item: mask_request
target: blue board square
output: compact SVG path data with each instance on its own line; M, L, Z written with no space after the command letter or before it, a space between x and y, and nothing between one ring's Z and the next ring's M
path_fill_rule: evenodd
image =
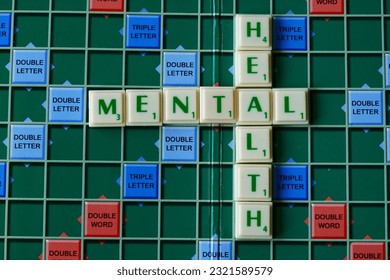
M386 144L387 148L386 146L387 154L387 162L390 162L390 128L388 128L386 129L387 137L387 146Z
M0 163L0 197L5 197L6 191L6 181L7 183L6 176L6 163Z
M43 160L45 157L45 125L11 125L11 142L10 157L11 159L32 160Z
M158 199L158 180L159 182L158 173L158 164L124 164L124 198L135 199Z
M306 17L274 17L273 22L273 46L272 46L274 50L307 50L307 40L308 42L307 33L307 21Z
M348 91L349 98L348 105L348 109L349 125L383 125L383 91Z
M162 151L162 161L185 161L192 162L196 161L197 155L197 127L163 127L162 136L163 134Z
M10 46L11 38L11 14L9 13L0 13L0 47L8 47Z
M84 88L50 88L49 93L49 122L83 122L84 110Z
M46 84L47 68L47 50L13 50L12 79L12 83L17 84Z
M163 71L163 86L197 86L198 68L197 53L193 52L164 52L163 57L164 64Z
M199 260L232 260L232 242L230 241L199 241Z
M386 54L385 57L385 66L386 72L385 70L386 80L385 78L386 87L390 87L390 54Z
M274 166L274 192L273 192L275 200L308 200L308 166L298 166L287 165L283 166Z
M158 49L160 48L160 23L161 19L160 16L154 15L128 15L127 18L126 43L126 48Z

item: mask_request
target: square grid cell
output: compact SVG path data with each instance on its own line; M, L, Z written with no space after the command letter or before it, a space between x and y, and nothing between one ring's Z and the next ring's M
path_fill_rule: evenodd
M81 240L46 240L46 260L80 260L81 258Z
M163 95L163 123L172 123L176 124L181 123L191 123L195 124L198 123L198 88L175 88L164 88Z
M312 204L311 209L312 207L312 231L312 238L317 239L345 239L346 237L347 227L346 204Z
M162 132L163 141L162 142L162 161L178 161L195 162L197 159L197 149L198 145L197 136L197 127L163 127Z
M6 47L10 46L11 40L11 14L9 13L0 13L0 47Z
M382 125L384 117L383 118L384 103L383 91L349 91L349 104L348 112L349 120L349 124L354 125Z
M159 182L158 169L158 165L148 164L124 164L124 177L125 175L124 184L124 198L129 199L157 199L158 197Z
M160 25L161 17L152 15L153 16L145 15L127 15L127 23L126 46L128 48L155 49L158 49L160 46Z
M240 200L245 201L271 201L271 184L272 180L271 173L271 166L262 164L236 164L234 167L234 179L235 177L234 186L234 196L235 200L240 201Z
M89 123L91 127L96 126L106 126L110 127L115 126L124 126L124 91L89 91Z
M273 167L274 173L274 188L273 192L275 200L307 200L309 188L308 187L308 166L278 165Z
M266 50L271 48L271 40L270 36L271 26L271 18L268 16L244 15L237 15L235 21L236 19L236 49L239 50L245 50L243 49L252 50L260 49Z
M350 259L353 260L385 260L385 251L386 251L384 242L352 242L350 246Z
M119 224L121 220L120 213L120 202L85 202L84 231L84 236L89 237L120 237L120 226Z
M237 113L237 123L241 125L251 124L252 125L256 125L271 124L272 118L272 110L271 106L272 102L272 95L270 90L266 89L237 89L236 91Z
M0 162L0 197L5 197L6 191L7 176L6 175L6 163L4 162Z
M50 88L49 93L49 122L83 122L84 118L84 88Z
M390 88L390 54L385 54L385 83L387 88Z
M198 86L198 54L194 52L165 52L163 57L164 61L163 74L163 86Z
M263 51L236 51L235 56L235 82L236 86L245 87L270 87L272 83L271 74L271 53Z
M13 50L13 61L12 65L13 67L12 78L12 82L16 84L45 84L47 80L47 50Z
M95 11L108 12L115 11L113 12L118 12L123 11L124 7L124 4L125 0L106 1L94 0L90 0L90 5L89 7L90 11Z
M308 42L307 33L307 17L273 17L273 50L299 50L303 51L307 49Z
M343 14L344 12L344 0L310 0L310 13L313 14Z
M35 160L41 160L45 159L45 147L46 143L45 132L45 125L11 125L11 139L10 143L11 147L10 152L10 159Z
M8 240L0 240L0 259L43 258L170 259L245 259L332 258L381 259L387 257L388 238L384 229L388 224L379 226L364 220L367 201L376 200L378 211L371 211L380 220L387 219L388 210L382 203L388 193L364 196L365 187L361 181L352 189L359 177L346 178L357 171L355 163L364 164L370 149L376 147L375 154L388 153L386 161L390 161L390 133L384 117L387 110L384 97L371 100L379 102L381 120L372 117L356 124L356 116L348 116L351 110L374 110L378 108L351 108L349 92L365 87L362 91L379 92L390 86L388 43L388 19L379 13L389 13L389 5L376 0L367 8L368 17L364 17L365 1L266 1L244 0L211 1L150 0L142 1L55 0L17 1L14 5L8 0L0 4L0 35L0 64L6 66L0 69L1 92L9 98L3 98L6 112L1 115L0 132L0 174L0 217L9 215L8 229L0 228L0 235L9 235ZM273 92L252 93L250 89L232 90L232 98L224 95L220 112L228 113L215 123L227 123L226 127L211 125L219 116L217 111L202 120L199 93L197 86L233 86L235 68L234 57L236 37L232 30L239 16L261 16L261 25L275 25L258 36L257 22L251 19L251 34L261 41L258 49L265 50L272 44L276 52L271 53L273 64L267 71L279 89L303 88L309 84L317 91L317 96L307 95L308 100L315 100L315 106L305 113L315 127L308 129L303 121L293 128L284 123L259 142L257 132L235 131L236 121L243 125L270 125L273 120ZM127 127L88 128L88 123L95 119L87 114L92 109L75 98L91 101L79 91L120 91L141 89L159 92L158 96L140 97L140 110L151 114L129 122ZM239 204L241 217L233 223L233 190L241 184L269 191L263 198L268 201L278 184L287 189L295 180L304 185L302 193L289 197L286 191L272 207L261 209L254 205ZM346 217L346 209L340 210L337 215L345 214L348 236L327 235L305 218L330 214L321 206L345 205L343 201L354 202L349 210L355 217ZM62 202L69 199L85 211L63 220L84 227L81 240L67 239L52 225L57 223L50 210L44 215L45 205L53 205L58 213ZM272 159L271 151L275 147L276 167L293 167L292 174L282 171L282 182L272 182L272 175L267 179L268 165L262 164L262 170L257 170L249 155L237 150L240 141L252 152L268 140L276 146L270 148L266 162ZM183 158L164 149L163 137L195 137L191 147L194 152ZM180 116L165 115L163 87L169 86L176 89L166 95L172 97L184 87L190 91L175 103ZM121 126L125 126L127 97L122 93L122 105L114 109L112 98L96 107L110 116L122 106ZM244 155L242 166L250 166L249 174L239 171L247 179L233 182L233 158ZM375 156L375 166L382 175L373 186L387 185L385 164L380 156ZM38 64L22 68L22 54L25 50ZM332 185L332 176L337 168L343 171L342 182ZM131 188L134 192L125 189L128 183L139 186L154 183L158 188ZM251 94L246 107L235 108L236 97L245 99ZM28 139L42 140L38 157ZM210 206L208 201L222 198L224 207ZM259 235L269 239L272 230L278 240L274 242L266 239L251 240ZM144 26L131 25L130 19L139 16ZM218 214L223 217L221 233L211 232L218 227ZM16 149L22 146L31 148L19 158ZM128 166L140 168L136 176L129 176ZM38 185L27 191L22 188L30 180ZM47 159L39 164L39 173L29 161ZM375 129L348 128L348 125L366 126L375 125ZM369 233L374 240L354 242ZM80 34L62 33L79 26ZM21 129L27 136L25 142L18 129L26 126L34 130ZM57 92L65 86L70 89L68 96ZM47 231L54 239L38 240ZM323 240L340 239L332 245L328 246ZM343 203L322 202L330 197ZM360 153L365 143L371 143L366 152ZM337 216L329 216L332 223L338 224ZM244 76L242 86L248 85L248 76ZM259 61L251 61L252 72ZM297 109L290 101L288 111ZM180 124L193 125L188 131ZM15 200L5 203L8 194ZM363 30L367 37L362 36L355 30ZM277 226L272 229L271 220L276 220ZM254 43L243 42L244 49ZM38 201L23 201L31 196ZM72 11L78 12L71 23ZM311 187L316 188L314 195L308 191ZM49 196L57 201L44 202ZM110 126L117 120L111 119L106 125ZM251 107L250 114L240 114ZM31 213L28 219L20 213ZM45 217L47 229L42 232ZM328 95L337 91L335 99ZM92 199L82 206L83 199ZM270 140L275 133L277 142ZM61 176L73 177L62 181ZM383 234L375 234L378 227ZM119 235L127 238L119 242ZM248 193L240 194L247 200ZM356 51L369 51L363 55ZM12 238L20 235L24 240ZM288 166L279 163L289 161ZM224 36L213 36L214 32Z

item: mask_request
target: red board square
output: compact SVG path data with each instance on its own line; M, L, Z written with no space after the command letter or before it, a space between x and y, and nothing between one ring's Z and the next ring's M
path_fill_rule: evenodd
M346 204L313 204L312 207L311 219L312 221L312 238L319 239L346 239Z
M344 0L311 0L310 3L310 14L344 14Z
M81 241L79 240L46 240L46 255L45 253L46 260L80 260L81 258Z
M90 11L115 11L120 12L124 11L124 0L91 0L90 3Z
M353 260L385 260L385 243L383 242L352 242L350 246L350 259Z
M119 237L120 233L120 223L119 225L120 217L120 202L85 202L85 220L84 228L85 226L85 231L84 235L87 237Z

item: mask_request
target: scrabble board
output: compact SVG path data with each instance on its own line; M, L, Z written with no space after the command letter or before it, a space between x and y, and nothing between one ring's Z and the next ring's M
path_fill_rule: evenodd
M388 259L390 246L389 206L390 154L390 0L159 0L1 0L0 6L0 260L70 259L109 260L186 260L205 259L266 260L292 260ZM262 112L263 120L251 122L238 108L248 94L260 94L249 106ZM193 113L187 118L169 114L169 97L172 101L174 110ZM176 99L177 90L186 92L192 106ZM251 41L239 40L245 36L261 38L260 48ZM257 100L269 106L270 113L265 115ZM257 142L265 145L253 158ZM217 114L206 110L216 101ZM250 74L258 74L263 81L252 79ZM252 185L252 190L243 190L240 185ZM143 111L152 112L144 117L138 113ZM217 113L231 111L222 118ZM260 195L259 181L265 193Z

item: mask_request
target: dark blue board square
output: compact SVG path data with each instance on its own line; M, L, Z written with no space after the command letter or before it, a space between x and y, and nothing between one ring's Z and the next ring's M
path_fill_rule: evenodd
M84 88L50 88L49 93L49 122L83 122L84 118Z
M199 260L232 260L232 242L230 241L199 241Z
M308 200L308 166L294 165L280 165L273 167L274 177L274 186L273 195L275 200Z

